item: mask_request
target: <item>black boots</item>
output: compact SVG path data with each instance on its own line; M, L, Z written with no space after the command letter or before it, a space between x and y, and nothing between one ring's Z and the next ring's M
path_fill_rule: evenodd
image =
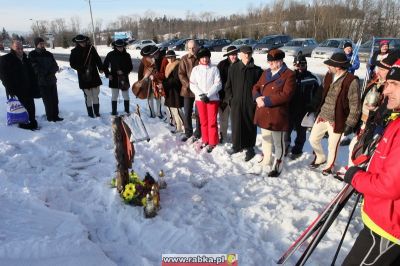
M111 115L117 115L117 101L112 101L112 111Z
M88 116L92 118L94 118L94 114L93 111L92 106L88 107L87 108Z
M94 114L98 117L100 117L99 108L99 104L93 104L93 106Z

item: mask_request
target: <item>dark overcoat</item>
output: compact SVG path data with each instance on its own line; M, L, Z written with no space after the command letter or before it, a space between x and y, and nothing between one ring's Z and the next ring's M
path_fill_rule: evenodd
M70 61L70 65L73 69L77 70L78 74L79 87L82 89L89 89L99 87L102 83L99 74L99 70L103 69L102 61L96 50L94 46L89 44L85 47L81 47L78 43L76 47L71 50L71 54L69 59ZM83 75L87 67L89 69L91 74L89 79L85 79Z
M262 69L254 64L254 60L253 59L245 66L241 60L231 65L228 72L228 76L225 88L225 96L224 101L230 105L231 109L232 144L234 149L240 150L241 149L254 147L256 139L257 129L253 122L255 109L256 106L252 97L252 89L259 79L262 74Z
M129 81L128 76L130 72L131 72L133 68L132 61L131 57L129 53L127 53L125 49L121 52L115 48L114 50L108 53L104 61L103 67L106 77L112 76L112 78L109 82L109 88L119 88L118 83L118 79L122 78L127 81ZM117 73L118 69L124 73L122 75L118 75Z

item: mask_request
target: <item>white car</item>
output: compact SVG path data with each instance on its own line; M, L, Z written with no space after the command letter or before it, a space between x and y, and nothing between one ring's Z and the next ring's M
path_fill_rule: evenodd
M140 50L144 47L150 45L156 45L156 43L152 40L139 40L133 43L129 46L130 49L139 50Z
M286 55L293 56L303 55L306 56L311 56L312 51L318 46L318 43L312 38L295 38L297 39L293 39L287 43L282 47L280 49L285 52Z
M334 53L343 52L343 47L346 42L349 42L353 44L352 40L345 38L331 38L333 39L328 39L319 44L319 46L315 48L312 52L311 56L312 58L316 58L329 59Z

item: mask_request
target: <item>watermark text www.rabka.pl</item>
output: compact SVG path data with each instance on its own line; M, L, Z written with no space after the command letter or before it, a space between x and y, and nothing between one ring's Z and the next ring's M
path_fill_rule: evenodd
M193 266L198 265L196 266L203 265L212 266L216 265L221 266L238 266L238 255L233 253L229 254L162 254L162 266Z

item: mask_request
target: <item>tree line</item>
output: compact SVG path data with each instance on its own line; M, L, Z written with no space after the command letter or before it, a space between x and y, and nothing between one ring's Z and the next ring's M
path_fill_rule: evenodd
M102 19L95 19L96 43L109 44L112 40L112 33L116 31L129 31L135 39L153 39L158 42L166 39L190 37L195 38L227 38L232 40L247 37L258 39L269 34L288 34L294 37L314 37L318 42L327 38L342 37L347 37L357 41L361 36L364 41L369 39L373 36L398 37L400 29L400 21L398 11L400 7L400 0L313 0L309 1L291 0L277 0L272 4L256 6L249 5L243 14L234 14L227 16L217 16L212 12L205 12L195 13L188 10L184 18L177 18L157 15L154 11L148 11L140 15L121 16L104 26ZM73 36L79 33L83 33L91 36L92 29L91 24L83 27L79 17L73 17L68 20L61 18L50 21L40 20L31 25L32 34L25 39L29 40L36 36L49 32L55 34L55 46L70 47Z

